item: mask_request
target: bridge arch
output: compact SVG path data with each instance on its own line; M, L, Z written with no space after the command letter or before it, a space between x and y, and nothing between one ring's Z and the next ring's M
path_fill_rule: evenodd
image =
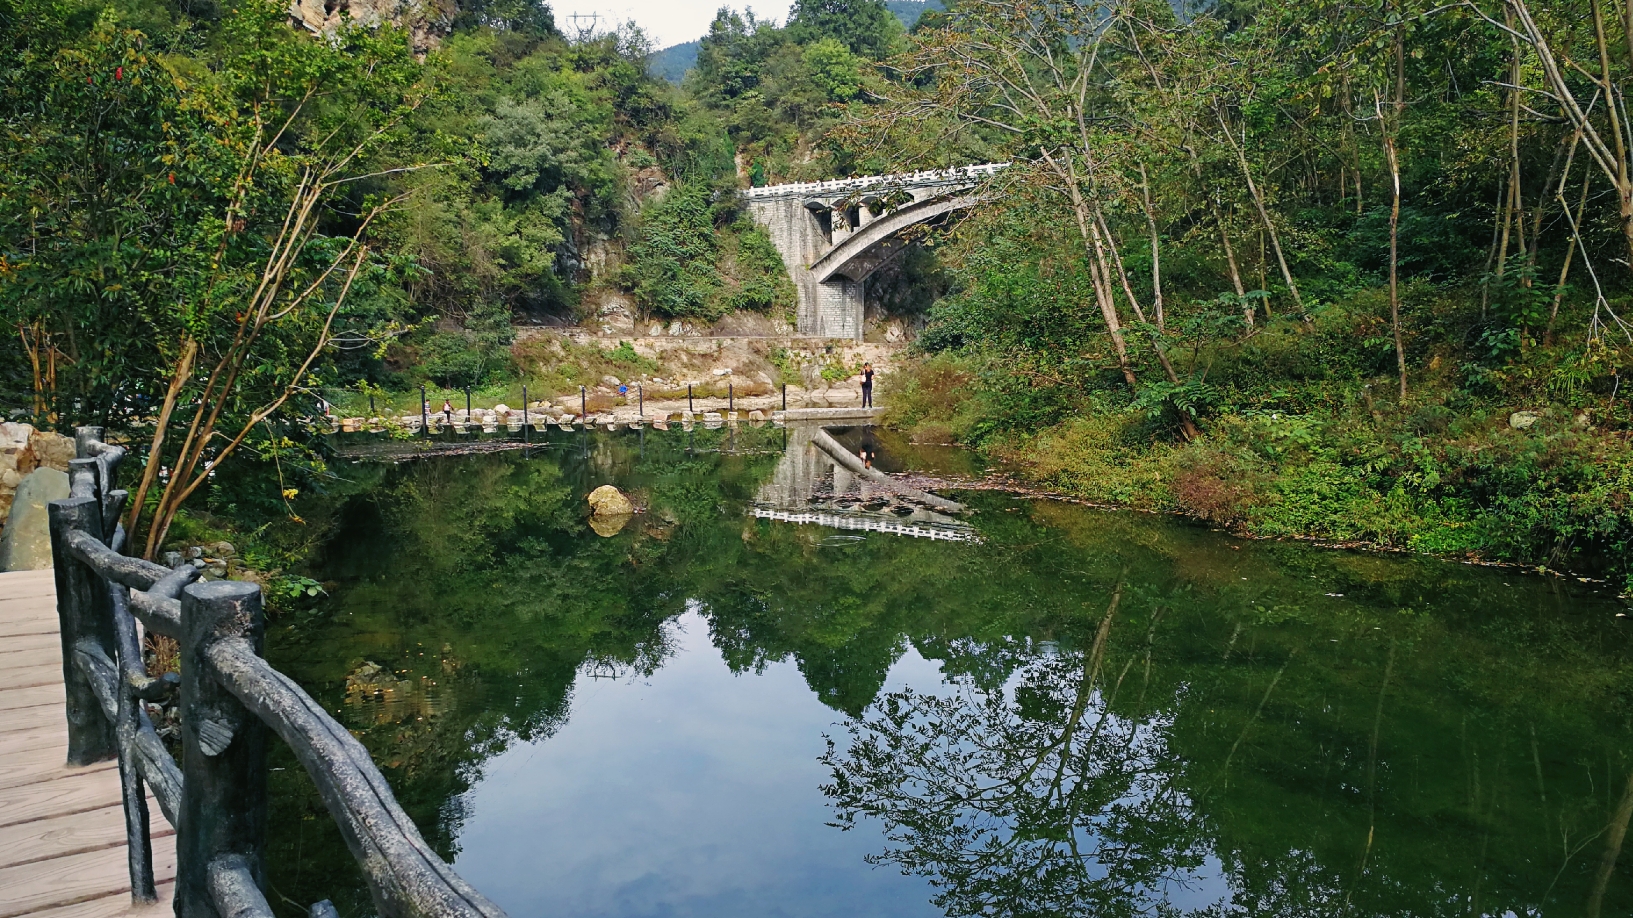
M797 326L804 335L861 339L866 280L901 249L903 234L911 228L978 203L977 185L1008 166L1007 162L934 171L751 188L744 192L751 216L768 231L795 286L798 298Z
M885 213L868 221L864 219L861 226L842 239L828 252L811 264L810 270L817 283L826 283L840 277L857 282L864 281L896 252L894 245L907 230L952 212L974 206L978 199L972 195L956 195L919 201Z

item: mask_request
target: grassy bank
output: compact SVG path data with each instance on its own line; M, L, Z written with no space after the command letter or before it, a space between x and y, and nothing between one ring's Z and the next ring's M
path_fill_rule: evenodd
M969 351L920 356L883 385L889 423L921 442L957 442L977 448L1029 484L1101 503L1184 514L1250 537L1316 539L1515 563L1608 578L1620 590L1633 590L1633 566L1626 553L1633 540L1633 452L1628 446L1627 418L1611 393L1559 384L1558 373L1532 374L1535 368L1558 366L1560 356L1539 350L1501 367L1502 387L1491 386L1491 369L1436 358L1405 400L1396 399L1392 380L1357 371L1357 361L1322 353L1341 339L1348 317L1338 310L1314 322L1282 322L1229 353L1196 356L1211 363L1216 399L1198 414L1202 435L1187 441L1173 428L1172 409L1143 405L1119 392L1115 379L1101 370L1069 371Z

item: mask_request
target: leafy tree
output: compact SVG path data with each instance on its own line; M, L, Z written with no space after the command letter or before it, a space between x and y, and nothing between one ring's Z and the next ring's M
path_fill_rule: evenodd
M466 0L459 4L453 23L454 28L466 30L484 28L506 31L537 38L551 37L559 35L550 6L538 0Z
M697 62L686 78L686 90L723 121L740 154L746 161L751 185L788 179L820 179L853 171L852 153L844 143L833 143L832 130L852 109L867 105L881 78L874 61L901 45L901 27L877 0L867 2L814 5L805 11L797 8L785 29L723 7L700 43Z
M362 191L381 176L415 167L389 152L404 119L422 98L418 69L400 33L344 31L332 42L314 42L287 30L284 11L268 3L242 6L221 23L229 47L213 70L195 71L145 53L145 38L103 13L86 21L59 5L23 6L25 51L5 73L6 174L16 178L0 203L8 323L22 331L31 360L37 409L49 419L101 417L129 426L152 417L146 465L131 506L130 531L157 495L143 551L155 552L179 509L231 455L307 385L335 332L352 324L342 309L358 277L391 272L390 261L371 256L366 234L390 200ZM23 92L30 79L49 89L41 99ZM65 407L60 390L80 397Z
M863 86L860 63L844 44L832 38L826 38L806 46L801 56L801 61L811 81L830 102L845 103L857 97Z
M717 193L725 200L715 201L717 192L700 183L689 183L678 188L644 210L622 279L642 308L663 318L717 319L736 309L784 314L792 310L795 296L779 254L764 231L751 223L733 204L730 192Z
M151 329L175 330L190 301L208 287L211 253L234 238L224 233L223 216L243 160L238 155L253 135L213 93L194 91L164 58L149 54L143 34L120 27L111 14L85 13L63 3L23 3L5 11L9 47L0 66L0 176L0 305L6 325L22 338L35 417L46 424L62 417L124 423L163 393L158 365L176 356Z
M693 185L673 191L644 214L639 238L632 246L628 282L641 306L658 316L710 318L718 316L713 295L720 281L714 265L716 250L708 191L705 186Z
M880 60L900 50L902 43L903 29L900 22L882 0L796 0L790 12L788 31L793 41L802 44L813 44L824 39L834 40L844 45L854 54L875 61Z

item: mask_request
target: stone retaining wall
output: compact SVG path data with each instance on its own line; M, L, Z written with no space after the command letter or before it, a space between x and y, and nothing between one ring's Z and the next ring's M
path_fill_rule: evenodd
M0 531L4 528L18 486L27 474L42 466L64 472L68 471L68 461L75 457L74 440L70 437L38 430L26 423L0 422Z
M525 425L535 430L592 427L614 430L621 427L667 429L671 425L689 429L696 423L709 428L746 423L750 425L823 422L873 424L879 409L833 408L821 409L651 412L643 416L630 409L585 415L556 413L546 410L529 410ZM432 434L451 432L458 434L497 433L520 433L523 429L523 413L519 410L473 409L469 415L462 409L454 413L450 424L440 412L426 416ZM356 417L331 419L329 433L363 433L408 432L416 435L422 431L422 418L419 414L370 418Z

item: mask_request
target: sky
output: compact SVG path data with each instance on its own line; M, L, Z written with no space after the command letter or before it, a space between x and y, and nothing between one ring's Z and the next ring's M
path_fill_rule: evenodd
M579 27L589 27L589 16L596 16L597 31L605 31L623 21L632 21L641 27L652 40L654 50L700 38L705 34L718 9L724 4L739 10L753 8L757 15L780 22L785 17L789 3L782 0L763 0L757 5L727 0L561 0L550 3L558 28L571 36L575 28L573 14L580 15Z

